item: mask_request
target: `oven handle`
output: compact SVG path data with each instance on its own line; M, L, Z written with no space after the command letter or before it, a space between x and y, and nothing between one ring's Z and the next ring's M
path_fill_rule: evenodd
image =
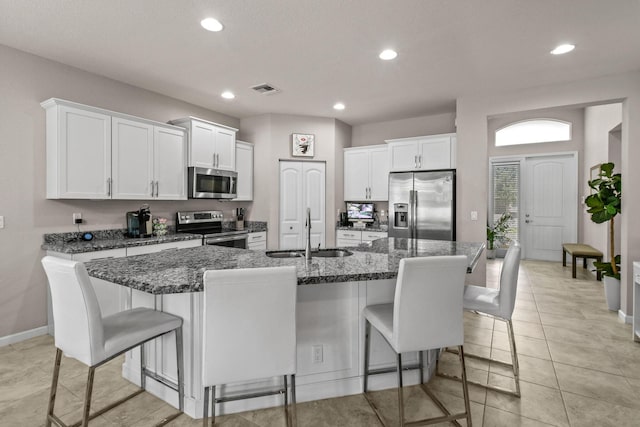
M241 234L243 235L232 236L228 236L212 238L207 238L205 242L205 244L217 243L222 242L241 240L246 240L248 236L247 234Z

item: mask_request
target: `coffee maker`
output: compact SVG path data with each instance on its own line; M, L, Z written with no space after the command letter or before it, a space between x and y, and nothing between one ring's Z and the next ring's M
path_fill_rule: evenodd
M152 236L152 216L150 213L149 207L146 203L137 211L131 211L126 213L127 232L127 236L135 238L142 237L148 237Z

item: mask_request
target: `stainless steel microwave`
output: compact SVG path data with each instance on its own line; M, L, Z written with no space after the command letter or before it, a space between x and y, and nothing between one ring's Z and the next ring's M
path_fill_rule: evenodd
M189 198L196 199L208 198L209 199L232 199L237 197L237 172L231 171L198 167L188 167L188 192Z

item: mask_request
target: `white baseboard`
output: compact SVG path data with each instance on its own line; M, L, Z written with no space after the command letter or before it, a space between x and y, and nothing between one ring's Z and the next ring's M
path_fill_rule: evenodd
M633 320L633 316L626 315L622 310L619 310L618 313L618 318L623 321L627 324L631 324Z
M48 326L44 326L37 328L10 335L2 337L0 337L0 347L1 347L16 343L35 337L47 334L48 332Z

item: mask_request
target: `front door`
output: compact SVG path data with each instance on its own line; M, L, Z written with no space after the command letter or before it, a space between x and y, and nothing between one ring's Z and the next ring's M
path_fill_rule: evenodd
M534 157L526 158L524 164L523 196L524 205L522 223L524 238L524 257L528 259L558 261L562 259L562 243L577 242L578 189L577 180L577 156L573 154L562 155Z

